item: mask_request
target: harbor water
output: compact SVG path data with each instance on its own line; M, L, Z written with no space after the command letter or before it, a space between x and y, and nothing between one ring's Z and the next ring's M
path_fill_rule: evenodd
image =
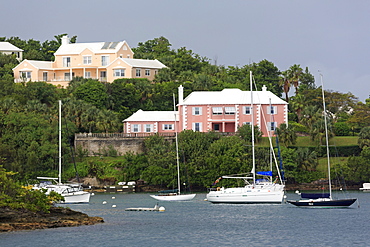
M49 229L0 233L0 246L35 246L39 247L48 246L66 247L73 246L205 246L369 246L370 193L358 192L347 192L348 197L358 197L360 208L357 203L347 209L312 209L298 208L289 204L249 204L212 204L204 200L206 194L197 194L194 200L182 202L157 202L147 194L139 193L134 194L114 193L98 193L92 196L90 204L79 204L63 205L75 210L83 212L91 216L99 216L104 218L105 223L88 226L55 228ZM140 207L153 207L157 204L166 208L164 212L152 211L125 211L125 208ZM297 195L293 193L287 193L287 199L298 199Z

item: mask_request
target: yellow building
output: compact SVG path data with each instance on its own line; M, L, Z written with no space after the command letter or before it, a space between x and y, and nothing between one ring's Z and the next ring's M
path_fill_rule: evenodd
M60 85L64 87L68 86L73 77L79 77L96 79L102 82L112 82L116 79L125 78L145 78L153 80L158 71L166 66L157 60L134 59L134 53L126 42L127 41L115 42L75 43L71 43L67 35L62 38L62 43L58 50L54 53L55 57L55 62L46 61L24 60L13 69L15 82L30 81L44 81L56 85Z

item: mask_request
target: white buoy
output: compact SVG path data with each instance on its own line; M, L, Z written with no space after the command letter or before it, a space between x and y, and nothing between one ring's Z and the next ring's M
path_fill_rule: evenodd
M91 192L91 196L94 196L96 194L92 193Z
M113 208L117 207L115 206L117 205L112 205Z
M114 195L112 198L113 199L115 199Z
M102 204L106 204L108 202L104 201L103 200Z
M161 212L165 211L165 209L162 205L160 208L159 206L159 211Z
M299 190L296 190L295 193L298 194L300 193Z

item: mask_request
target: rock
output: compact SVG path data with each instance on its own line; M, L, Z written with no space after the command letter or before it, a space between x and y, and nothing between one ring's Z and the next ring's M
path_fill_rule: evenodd
M62 207L53 207L50 209L50 213L38 212L33 212L28 210L22 209L13 209L6 207L0 207L0 232L14 231L19 230L27 230L40 229L60 227L67 227L85 225L91 225L104 222L103 218L99 217L91 217L86 214Z

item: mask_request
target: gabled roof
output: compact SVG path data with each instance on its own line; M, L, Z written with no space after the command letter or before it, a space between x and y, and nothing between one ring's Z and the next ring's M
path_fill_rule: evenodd
M19 48L8 42L0 42L0 51L6 51L11 52L16 51L14 52L19 52L23 51L23 50Z
M221 91L199 91L193 92L184 99L183 105L220 105L251 104L251 91L243 91L239 89L224 89ZM253 91L253 104L270 104L270 98L271 100L271 104L286 104L288 103L281 99L271 92L266 90L261 91Z
M158 121L164 122L165 121L170 121L174 122L175 120L175 114L178 115L178 111L144 111L140 109L141 110L139 110L133 114L128 118L122 121L125 122L132 121L130 122L139 121L143 121L147 122Z
M117 58L111 63L113 63L118 59L122 60L124 62L130 66L136 68L154 68L161 69L166 67L166 66L156 59L154 60L139 59L121 58Z
M14 70L25 63L28 63L38 69L52 69L52 66L53 62L49 61L43 61L33 60L29 60L25 59L15 67L12 69ZM24 68L26 69L21 69L24 70L31 70L28 68Z
M104 42L82 43L76 43L62 44L55 53L55 55L68 55L79 54L85 50L86 49L90 49L93 53L97 54L102 53L115 53L124 45L126 45L129 50L130 48L126 42L127 41L122 41L120 42Z

